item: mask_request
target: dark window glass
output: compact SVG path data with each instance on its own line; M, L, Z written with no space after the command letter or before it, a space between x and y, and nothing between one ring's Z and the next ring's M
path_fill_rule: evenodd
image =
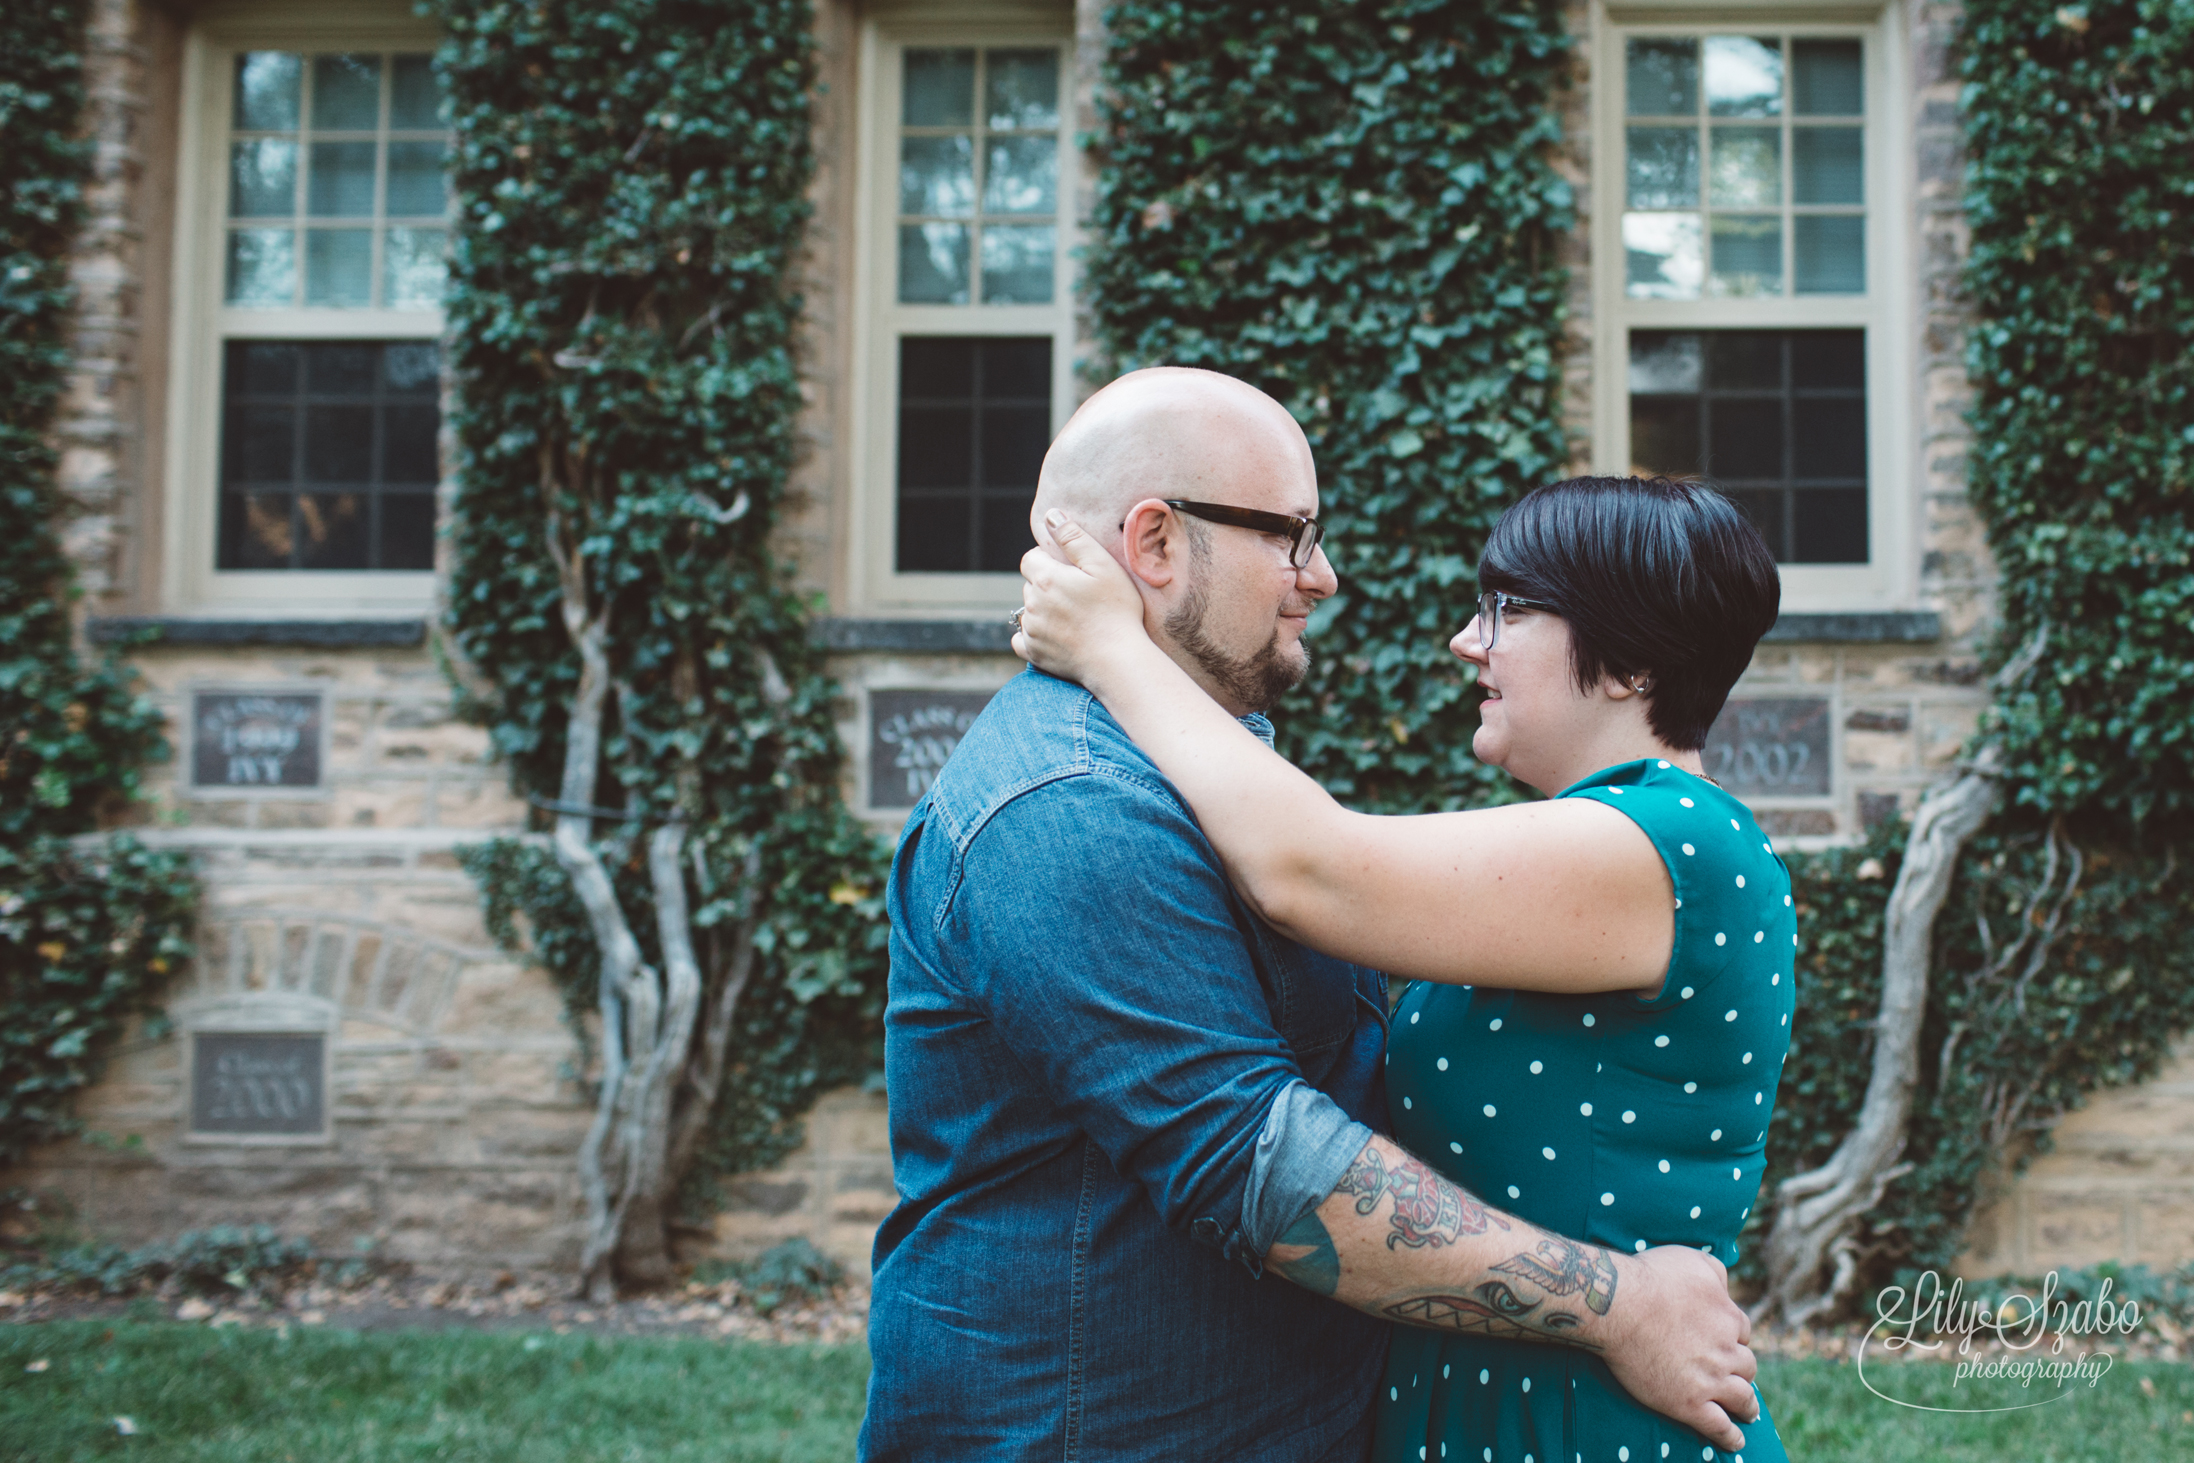
M1634 331L1630 343L1630 413L1633 471L1708 480L1749 513L1782 563L1862 563L1868 560L1864 331L1818 331Z
M234 341L225 352L217 567L224 570L427 570L432 568L439 404L438 351L431 342L290 342Z
M1033 542L1026 524L1042 460L1051 439L1051 338L909 337L901 339L899 400L896 562L899 572L1013 572Z

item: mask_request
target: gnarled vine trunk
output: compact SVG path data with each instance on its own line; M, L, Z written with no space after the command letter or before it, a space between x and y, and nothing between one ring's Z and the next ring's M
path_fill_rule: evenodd
M601 1069L596 1111L577 1159L588 1224L580 1264L580 1292L598 1304L615 1300L620 1284L650 1289L672 1278L666 1227L677 1188L698 1149L722 1076L733 1019L752 970L759 892L760 847L754 844L745 862L739 900L743 915L714 969L705 970L696 950L686 886L687 818L695 812L691 760L671 773L680 794L678 812L647 835L646 858L657 921L658 963L648 963L592 835L604 716L612 690L611 643L613 596L590 596L581 538L552 511L547 531L560 582L562 620L580 660L581 674L570 706L553 848L588 916L598 954ZM558 456L543 447L543 486L553 502L559 464L584 499L586 464L583 452Z

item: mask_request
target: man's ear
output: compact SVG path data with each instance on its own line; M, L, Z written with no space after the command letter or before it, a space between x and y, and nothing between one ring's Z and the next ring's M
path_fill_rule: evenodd
M1161 499L1149 498L1136 503L1127 513L1118 550L1124 566L1142 582L1156 589L1172 585L1181 572L1186 545L1183 529L1174 513Z

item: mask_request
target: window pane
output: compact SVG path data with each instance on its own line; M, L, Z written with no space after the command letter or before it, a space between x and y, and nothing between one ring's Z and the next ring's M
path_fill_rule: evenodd
M1749 296L1779 294L1782 290L1782 228L1779 216L1753 216L1717 215L1712 220L1712 293L1719 296Z
M1781 203L1781 132L1776 128L1719 126L1712 128L1709 199L1714 207L1778 207Z
M439 352L433 341L238 342L230 342L224 356L220 569L420 569L432 566L433 485L437 479Z
M297 280L296 239L292 230L244 229L229 233L225 296L227 304L251 307L278 307L293 304Z
M285 395L295 389L301 364L299 346L286 342L239 342L230 346L230 390L257 394L272 393Z
M1753 490L1720 488L1752 521L1779 562L1791 562L1791 556L1788 550L1788 493L1779 489Z
M1706 336L1705 375L1708 386L1717 392L1759 390L1780 391L1784 383L1784 333L1765 331L1719 331Z
M1696 213L1629 213L1623 217L1623 238L1626 260L1626 293L1632 298L1698 298L1703 277L1703 267L1700 219Z
M909 49L904 54L903 124L909 126L964 126L972 124L975 52L971 49Z
M293 557L292 497L289 493L226 494L222 495L217 556L218 567L225 570L287 569Z
M432 570L434 555L435 499L431 493L389 493L380 497L379 552L376 566L386 570Z
M1705 463L1707 472L1716 480L1741 483L1750 480L1779 480L1785 477L1783 404L1779 393L1763 400L1743 398L1715 398L1710 400Z
M1697 109L1698 56L1697 43L1687 39L1631 39L1626 46L1626 112L1633 116L1694 115Z
M388 147L388 174L385 213L392 217L415 216L442 216L447 208L445 173L447 144L439 141L392 141Z
M224 486L289 485L295 481L297 470L295 447L296 413L285 403L270 404L245 402L231 409L226 424L229 438L223 473Z
M237 56L232 124L238 131L294 131L298 127L302 56L289 52L252 52Z
M1631 452L1631 473L1641 476L1696 477L1701 471L1701 446L1699 432L1699 408L1696 398L1666 399L1633 396L1630 412Z
M1795 397L1792 408L1794 455L1791 475L1794 481L1853 480L1865 481L1866 469L1865 406L1862 394L1823 398L1802 396Z
M1780 44L1777 39L1734 36L1709 36L1704 42L1706 96L1710 115L1728 117L1772 117L1781 115L1783 65Z
M371 304L372 235L368 229L313 229L307 233L305 303L312 306L363 307Z
M1626 128L1626 203L1633 209L1674 209L1697 208L1700 199L1699 148L1697 128L1635 127Z
M313 74L312 126L316 130L374 131L378 126L380 114L380 57L371 55L335 55L314 57Z
M1865 489L1813 489L1793 493L1792 561L1802 563L1865 563L1869 557Z
M975 196L972 137L962 136L910 136L902 139L900 177L900 213L915 215L967 216L973 213Z
M908 338L901 339L896 563L901 572L1011 572L1031 541L1026 521L1039 467L1050 440L1051 338Z
M317 484L361 484L374 480L373 452L375 415L370 399L365 403L309 406L304 415L303 481Z
M293 140L259 139L234 142L231 146L231 188L229 210L231 217L292 217L297 210L296 181L298 146Z
M902 303L968 304L970 264L968 230L966 225L943 223L901 225L899 233L899 298Z
M1865 381L1864 336L1862 331L1811 331L1794 333L1792 337L1791 376L1793 386L1801 390L1842 389L1863 395Z
M383 455L379 481L390 484L434 485L440 479L437 435L439 418L438 408L432 402L416 404L391 404L381 407Z
M1859 40L1798 40L1792 43L1793 94L1794 112L1801 116L1858 116L1863 114L1863 75Z
M1699 334L1637 330L1631 337L1629 360L1629 388L1634 394L1695 393L1700 390L1702 379L1702 342Z
M1055 128L1058 124L1058 52L1049 48L1037 50L993 50L986 55L986 92L985 113L987 126L994 129Z
M1854 215L1800 216L1795 219L1796 289L1799 294L1863 293L1865 289L1864 248L1864 218Z
M983 208L984 213L1015 214L1049 214L1054 212L1058 146L1054 136L991 138L986 151Z
M983 301L987 304L1049 304L1054 298L1055 227L1051 226L990 226L982 234Z
M297 502L298 549L297 568L322 570L364 569L370 566L366 497L357 493L299 495Z
M441 114L442 98L439 83L432 70L430 55L399 55L393 58L392 73L390 127L400 129L439 129L446 124Z
M433 308L441 303L446 282L446 233L440 229L389 228L384 241L384 269L383 304L390 308Z
M369 141L355 142L315 142L311 147L307 193L309 214L314 217L370 218L374 211L376 144Z
M1794 129L1792 140L1793 201L1799 204L1859 204L1864 201L1862 133L1859 128L1809 127Z

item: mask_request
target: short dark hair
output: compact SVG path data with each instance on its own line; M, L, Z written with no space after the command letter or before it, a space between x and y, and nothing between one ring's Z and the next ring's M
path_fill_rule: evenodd
M1698 750L1759 640L1778 618L1780 583L1773 555L1753 523L1730 501L1708 487L1661 477L1577 477L1535 489L1503 514L1489 539L1479 565L1480 587L1544 601L1564 618L1572 632L1572 669L1581 691L1589 692L1610 674L1624 680L1649 672L1648 722L1656 737L1677 750Z

